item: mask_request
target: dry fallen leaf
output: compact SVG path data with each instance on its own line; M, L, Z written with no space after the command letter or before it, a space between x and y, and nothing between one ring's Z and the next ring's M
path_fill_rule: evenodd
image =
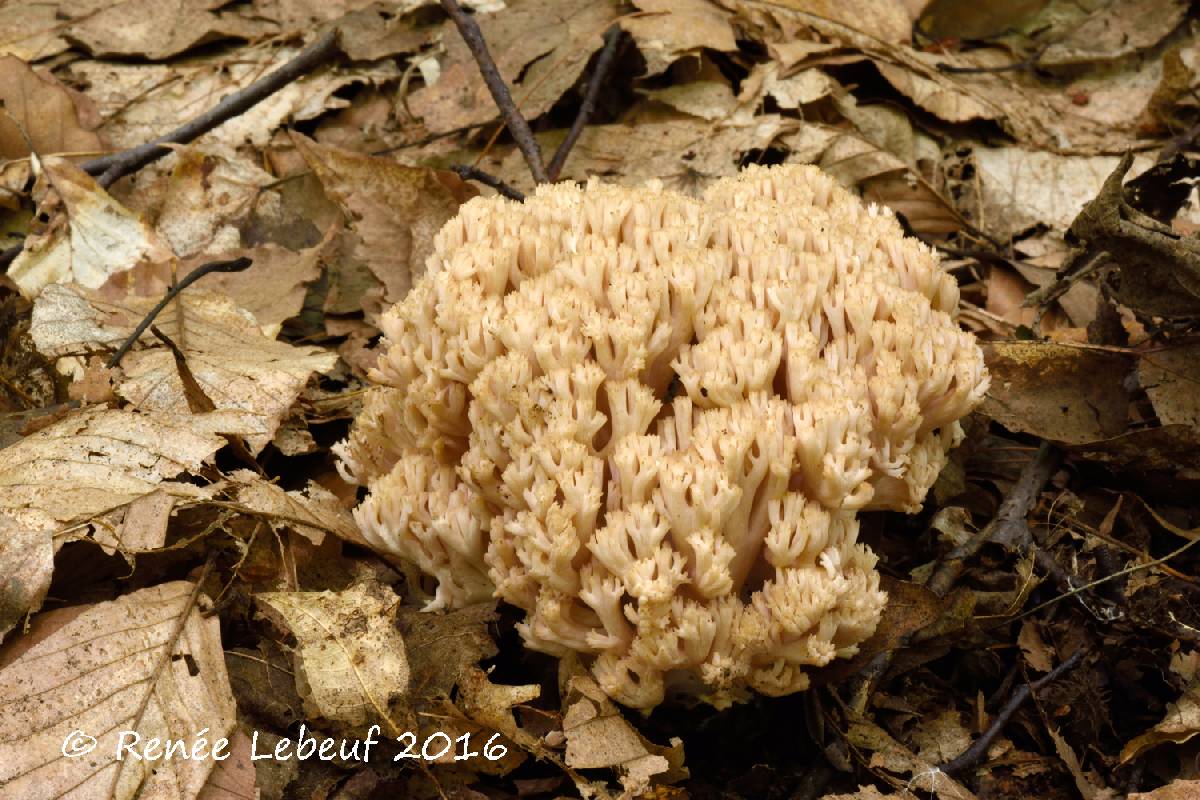
M578 79L593 52L602 47L604 30L618 18L621 9L615 0L531 0L514 6L504 14L479 14L476 18L498 70L511 89L514 100L529 120L544 114ZM443 25L442 40L446 53L441 62L441 76L431 85L412 93L407 106L431 131L446 131L487 122L499 116L494 101L479 76L478 65L451 22Z
M98 288L113 276L139 266L168 264L174 256L170 248L141 217L115 200L88 175L65 159L53 156L43 159L33 158L39 177L35 192L40 212L51 214L48 224L27 238L24 249L7 271L26 297L34 297L49 283L75 282L90 289Z
M1125 764L1153 747L1166 743L1182 744L1193 738L1200 730L1200 674L1197 670L1197 659L1195 653L1182 652L1175 655L1171 661L1171 670L1186 682L1185 688L1176 701L1169 704L1162 720L1150 730L1128 741L1121 751L1120 762Z
M35 71L15 56L2 56L0 60L0 127L0 160L20 159L28 155L31 147L41 156L66 153L95 154L104 150L103 142L81 118L80 103L84 102L82 96L74 94L50 74Z
M155 324L184 352L191 373L218 410L228 411L239 420L220 432L245 436L255 453L270 441L284 413L289 409L312 373L332 369L336 355L315 347L297 347L265 337L254 318L223 294L187 288L158 315ZM125 340L156 302L155 298L131 297L113 304L73 286L52 286L36 301L31 332L41 353L58 359L84 352L110 349ZM144 334L141 342L148 347L130 352L121 360L125 375L116 392L141 410L187 415L191 412L173 355L150 334Z
M265 516L275 528L290 528L319 546L326 533L332 533L341 539L365 546L365 541L360 534L351 514L332 494L311 481L305 491L286 491L247 470L238 470L228 476L229 483L238 504Z
M1129 795L1127 800L1191 800L1200 795L1200 780L1177 779L1166 785L1148 792L1136 792Z
M1183 344L1142 354L1138 362L1138 379L1150 398L1159 421L1164 425L1187 425L1200 432L1200 346Z
M633 39L646 62L646 74L652 76L664 71L674 62L687 55L696 55L703 49L729 53L737 49L731 15L712 3L701 0L635 0L635 6L644 13L622 17L620 25Z
M1082 444L1110 438L1125 432L1127 426L1129 397L1123 378L1132 366L1132 360L1126 355L1040 341L990 343L983 349L992 378L989 392L979 411L1015 432L1026 432L1069 444Z
M341 592L264 592L255 596L263 613L297 638L294 660L297 686L309 716L338 722L364 733L370 724L381 724L386 734L396 736L400 732L392 706L409 692L409 669L404 640L395 626L395 615L399 600L390 588L371 582L361 582Z
M669 748L654 745L643 738L633 726L623 718L619 709L604 693L589 675L579 671L568 680L563 703L564 707L562 732L566 742L565 764L574 769L609 768L617 772L626 797L636 796L647 790L655 776L678 777L683 763L682 741L674 737Z
M355 253L384 285L390 300L399 301L425 269L425 261L432 249L433 236L456 211L459 205L477 193L473 186L464 183L454 173L404 165L392 159L365 155L315 143L298 134L292 134L292 139L310 167L320 179L327 193L340 204L359 240Z
M868 764L871 768L882 769L908 779L906 787L910 789L916 788L931 793L940 800L976 800L976 796L951 777L935 767L929 762L915 755L875 724L864 719L852 719L846 734L848 744L871 753Z
M298 55L299 46L266 47L260 46L241 49L233 61L224 53L195 58L182 65L84 60L72 63L66 74L83 85L105 121L99 130L117 148L132 147L161 136L213 106L220 98L245 87ZM399 69L386 61L349 72L322 70L292 82L255 106L252 112L234 117L204 136L204 147L223 146L236 148L248 143L262 148L282 122L312 119L329 109L347 106L347 101L334 94L347 86L398 79Z
M87 800L188 800L196 796L216 762L211 756L218 741L231 735L235 725L235 708L225 668L218 618L201 614L205 601L193 602L195 584L178 581L131 592L114 601L47 612L35 618L31 630L0 649L0 784L8 797L37 800L69 796ZM205 754L197 758L178 758L143 760L118 750L119 745L135 746L140 754L152 738L177 742L184 752ZM66 753L86 754L92 745L89 757L65 757Z
M197 2L175 3L168 11L156 0L125 0L119 3L88 10L67 26L65 36L95 56L135 56L153 60L164 59L201 44L225 37L252 39L271 32L271 27L249 17L222 13L217 10L226 5L228 0L201 0ZM69 3L62 10L69 11Z
M1003 240L1039 225L1044 225L1057 232L1066 231L1087 202L1093 199L1120 159L1110 156L1065 156L1013 147L990 148L976 147L971 158L978 176L963 184L965 189L978 186L978 194L964 201L964 206L974 214L973 223ZM1130 178L1150 166L1151 161L1144 157L1136 160Z

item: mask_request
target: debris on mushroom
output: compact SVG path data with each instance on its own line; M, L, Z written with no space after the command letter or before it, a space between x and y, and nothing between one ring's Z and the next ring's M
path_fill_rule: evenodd
M858 510L917 511L962 432L958 421L981 401L988 381L980 349L955 323L958 289L928 246L907 237L890 211L862 203L813 166L747 168L695 200L657 187L543 185L522 204L499 198L473 198L439 232L425 277L382 320L386 346L373 377L378 383L349 439L338 447L345 476L370 489L355 516L370 543L416 564L437 583L428 608L456 607L496 596L526 611L520 630L528 646L551 654L580 653L608 695L631 708L650 709L671 691L723 706L757 692L779 696L807 688L809 670L853 653L875 629L885 602L873 554L858 539Z

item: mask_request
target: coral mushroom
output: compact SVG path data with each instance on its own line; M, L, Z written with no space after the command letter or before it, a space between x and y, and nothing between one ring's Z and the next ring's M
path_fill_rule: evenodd
M438 581L429 608L459 606L496 596L528 612L520 630L528 646L553 654L580 653L605 691L629 707L651 709L669 689L722 706L756 691L778 696L807 688L806 670L852 654L875 629L885 602L872 552L856 540L861 509L917 510L962 433L958 421L981 400L988 379L974 338L956 328L957 287L929 248L908 237L888 210L865 205L813 166L747 169L712 186L700 201L653 187L544 185L522 204L499 198L473 198L439 232L425 277L382 320L387 343L373 378L378 382L341 453L346 477L370 488L356 515L366 539L406 559Z

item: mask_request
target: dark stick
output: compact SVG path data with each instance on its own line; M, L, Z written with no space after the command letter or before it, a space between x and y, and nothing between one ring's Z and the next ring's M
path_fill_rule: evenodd
M552 181L557 180L567 158L595 109L602 85L611 69L623 32L618 26L614 25L604 34L605 43L597 60L578 113L564 140L557 149L547 167L548 178Z
M968 560L976 554L985 542L993 541L1026 549L1031 541L1026 518L1042 487L1061 463L1062 453L1050 443L1043 442L1034 458L1024 467L1017 481L1003 501L992 521L967 541L955 548L943 558L927 584L928 588L944 597L961 575Z
M323 36L278 69L241 90L227 96L209 110L169 133L134 148L83 162L80 167L93 176L99 175L98 182L105 189L122 177L138 170L171 152L165 144L186 144L231 119L242 114L260 102L321 64L333 55L337 47L337 31L333 30Z
M535 183L546 183L548 179L539 147L527 122L516 107L506 83L500 75L477 23L472 16L466 13L455 0L439 0L442 7L455 24L463 40L474 57L483 78L508 128L512 134L528 165Z
M521 202L525 200L525 195L502 180L484 171L472 166L464 165L454 165L449 168L465 180L471 180L492 188L507 198Z
M1085 654L1085 648L1081 647L1068 658L1044 676L1033 683L1024 684L1018 688L993 720L986 731L960 755L938 766L943 773L954 774L975 767L985 759L988 749L1012 716L1034 692L1055 680L1065 672L1077 666Z
M145 317L108 361L106 367L111 369L119 364L122 358L172 299L193 283L208 274L215 272L240 272L248 268L252 263L251 259L244 257L232 260L212 262L201 266L187 275L169 289L161 300Z
M185 144L248 110L261 101L322 63L336 51L337 31L330 31L277 70L246 87L222 99L218 104L194 119L171 132L134 148L81 162L80 167L90 175L99 176L98 183L106 189L122 177L138 170L171 152L164 144ZM0 253L0 274L4 273L22 251L24 243L12 246Z
M940 596L945 596L957 581L966 567L966 563L989 541L1018 544L1022 549L1028 548L1031 538L1025 518L1032 507L1041 488L1053 473L1062 459L1062 453L1051 444L1043 442L1033 459L1026 465L991 522L978 531L967 541L952 550L941 560L926 586ZM883 651L870 660L854 678L849 688L849 705L860 714L864 711L872 691L891 665L897 650L909 644L912 638L911 634L903 638L896 649Z

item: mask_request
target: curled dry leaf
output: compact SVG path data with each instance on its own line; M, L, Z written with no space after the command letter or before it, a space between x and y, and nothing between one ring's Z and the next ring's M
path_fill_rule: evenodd
M478 192L451 172L408 166L387 158L370 156L316 143L294 132L292 140L329 195L339 203L350 222L351 229L358 238L355 254L385 286L387 297L394 302L402 299L417 277L424 273L426 259L432 250L433 237L445 222L456 213L458 206Z
M197 796L215 762L212 755L218 741L231 735L237 720L224 662L218 618L202 615L203 600L195 602L193 583L178 581L132 592L114 601L47 612L36 617L29 632L0 649L0 783L7 797L38 800L68 796L82 800L184 800ZM145 748L150 738L178 742L182 752L203 754L199 757L144 760L127 756L117 760L119 743ZM95 745L87 757L64 757L64 752Z
M394 624L399 600L390 588L373 582L361 582L344 591L263 593L256 595L262 613L297 637L294 661L297 686L309 716L332 721L364 733L371 724L381 724L386 735L397 736L400 732L393 705L409 692L409 668L404 640Z
M284 413L289 409L312 373L330 370L336 362L336 355L315 347L300 347L266 338L254 318L223 294L187 288L157 316L155 325L173 341L183 353L193 376L217 409L230 412L226 433L246 436L248 446L256 452L270 441ZM49 357L62 358L99 350L110 350L125 340L156 302L155 298L129 297L121 302L108 302L75 286L55 285L35 301L31 333L40 351ZM148 332L141 340L146 349L130 351L121 362L126 376L116 391L139 409L188 416L191 410L172 354Z
M1186 425L1200 432L1200 346L1193 344L1183 344L1142 354L1138 363L1138 379L1150 398L1160 422L1164 425Z
M51 283L75 282L90 289L98 288L115 275L142 265L164 265L175 257L170 248L139 215L116 201L82 170L63 158L52 156L32 159L39 178L34 193L40 214L49 215L49 222L34 231L26 240L24 249L8 270L8 274L26 297L33 297Z
M1130 794L1128 800L1190 800L1200 795L1200 780L1178 779L1166 785L1149 792L1137 792Z

